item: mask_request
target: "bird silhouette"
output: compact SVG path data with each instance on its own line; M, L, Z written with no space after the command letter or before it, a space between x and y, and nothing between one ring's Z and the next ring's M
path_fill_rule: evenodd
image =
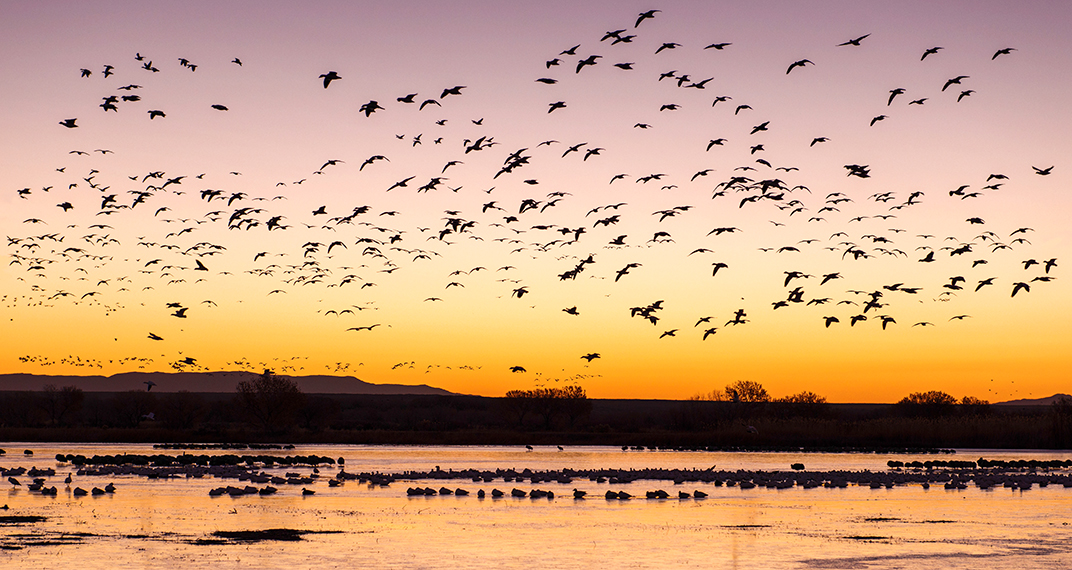
M807 59L803 59L794 62L789 66L786 72L787 76L794 68L800 67L801 68L805 67L805 65L809 64L814 65L814 63Z
M848 45L856 46L860 46L862 40L870 36L872 34L867 34L847 41L836 45L839 47L842 46L850 46Z
M920 59L921 62L926 59L930 55L935 55L940 50L944 49L943 47L938 46L926 49Z
M331 83L331 82L337 80L341 79L342 77L338 75L336 71L331 71L320 75L319 78L323 79L323 86L326 90Z
M640 13L634 25L634 29L635 28L639 27L640 23L647 19L653 19L656 13L660 13L662 11L653 9Z

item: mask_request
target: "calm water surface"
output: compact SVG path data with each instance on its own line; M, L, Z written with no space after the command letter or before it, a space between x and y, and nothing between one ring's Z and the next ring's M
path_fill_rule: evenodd
M46 521L20 525L0 524L0 559L7 568L77 567L82 568L496 568L731 568L754 569L789 568L1072 568L1072 490L1058 485L1021 491L999 488L983 491L973 486L961 491L911 485L882 489L853 486L843 489L743 489L701 483L676 485L671 481L640 481L615 486L578 479L570 483L474 483L466 479L398 481L388 487L373 487L353 481L331 489L326 482L339 467L320 467L322 478L310 487L316 495L303 497L300 486L281 485L274 496L209 497L210 488L248 483L216 478L152 480L142 477L76 477L71 488L117 485L114 495L74 497L62 481L75 468L55 462L54 454L183 453L153 450L149 445L36 444L4 443L0 467L54 467L58 473L47 484L59 487L57 498L27 491L28 475L20 488L6 483L0 503L10 506L0 516L39 515ZM545 448L334 446L308 445L285 451L191 451L198 454L322 455L344 459L349 473L477 469L709 468L786 471L792 463L803 462L809 470L886 470L886 460L973 459L1071 459L1072 453L961 450L954 456L847 454L630 452L604 447ZM307 534L298 542L199 544L217 531L261 530L276 528L331 532ZM656 489L708 492L707 499L605 501L607 489L639 495ZM555 499L490 498L491 489L516 489L555 491ZM407 486L466 488L471 496L406 496ZM312 473L311 466L267 469L270 474ZM574 501L573 488L589 491L589 499ZM489 492L489 498L476 498L479 489Z

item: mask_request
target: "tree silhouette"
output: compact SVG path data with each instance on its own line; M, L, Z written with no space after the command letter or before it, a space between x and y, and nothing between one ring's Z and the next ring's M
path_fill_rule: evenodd
M910 416L940 416L949 414L955 409L956 399L947 393L939 391L930 391L926 392L916 392L910 394L898 402L898 406L905 410Z
M524 426L524 419L530 413L535 413L544 417L544 428L551 429L555 416L564 415L568 418L570 426L574 425L577 419L589 413L592 406L583 388L577 385L560 388L539 388L531 390L512 390L506 393L504 400L507 410L516 416L520 426Z
M519 426L523 426L525 417L535 409L533 391L527 390L512 390L505 394L504 401L506 409L517 417Z
M266 369L260 376L237 383L238 400L250 420L266 433L282 433L294 425L298 411L305 405L305 395L292 379L276 375L272 370Z
M198 423L205 409L205 403L203 397L185 390L162 397L161 421L170 429L191 429Z
M1066 449L1072 445L1072 397L1062 394L1059 398L1055 399L1051 405L1050 414L1054 438L1054 442L1058 448Z
M759 382L747 380L738 380L726 386L725 393L728 400L732 402L751 403L761 403L770 401L770 396Z
M154 394L143 390L132 390L116 394L110 401L110 421L112 425L131 428L137 427L146 416L151 413L155 414L156 399Z
M912 393L901 400L898 404L910 404L940 406L951 406L957 403L956 398L944 392L938 391L930 391L926 392L918 392Z
M810 391L803 391L799 393L774 400L778 414L783 417L819 417L829 413L829 407L825 398Z
M588 400L585 390L580 385L573 385L560 389L560 402L562 409L564 415L568 418L570 427L573 427L577 420L590 414L592 407L592 402Z
M82 390L74 386L65 386L58 389L54 384L45 385L38 405L45 413L49 424L54 426L66 425L81 408L84 401L84 394Z
M964 396L959 403L961 409L964 413L980 415L989 414L991 411L990 407L991 405L989 401L970 396Z
M781 403L798 404L826 404L826 398L809 391L803 391L797 394L777 399L776 401Z

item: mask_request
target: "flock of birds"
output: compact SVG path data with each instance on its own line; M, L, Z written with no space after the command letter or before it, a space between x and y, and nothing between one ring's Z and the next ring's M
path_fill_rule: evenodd
M145 290L183 291L155 309L162 327L143 332L152 343L175 341L179 356L169 363L177 370L208 369L196 357L181 354L181 339L157 332L218 307L198 294L197 283L225 287L241 273L265 283L247 294L274 304L305 288L346 290L355 302L316 312L341 334L373 335L393 325L385 318L370 318L385 308L377 292L417 278L428 295L407 302L433 306L472 286L493 288L502 299L558 313L566 323L587 313L584 300L549 309L540 299L548 285L533 273L552 259L561 286L583 279L603 280L606 292L620 291L659 259L672 259L689 278L710 280L712 288L750 269L719 257L719 251L753 246L789 265L779 279L784 295L670 321L660 314L667 305L693 301L656 299L644 304L622 303L622 322L638 319L655 326L654 340L691 335L705 341L757 319L774 319L799 307L817 307L815 327L927 327L971 317L937 309L932 320L898 323L896 309L922 298L941 303L1001 286L1015 299L1057 278L1059 260L1052 256L1020 253L1031 248L1032 227L991 225L970 209L1022 175L987 171L957 188L926 188L906 192L872 188L870 164L844 164L844 174L858 184L855 192L827 191L803 184L801 169L778 161L766 134L779 128L750 105L723 94L707 96L716 77L676 69L650 71L667 53L691 49L676 42L649 43L642 36L648 21L665 17L660 10L648 10L627 25L574 45L533 66L541 70L534 82L549 95L545 115L568 115L572 104L553 95L559 82L576 81L607 65L657 84L673 97L707 98L704 107L737 125L695 149L713 164L720 149L736 145L748 149L749 163L685 172L610 172L605 180L619 200L592 203L596 192L566 186L544 193L541 179L524 174L535 166L600 169L600 160L615 152L614 144L547 140L503 146L481 116L464 119L434 117L479 86L449 85L429 95L402 91L393 101L372 98L360 105L358 121L386 121L401 112L428 113L427 132L395 135L370 157L326 157L314 170L259 193L242 185L242 173L141 171L121 174L108 170L115 153L108 148L76 149L51 173L49 186L16 188L16 205L36 212L5 238L10 264L27 290L2 296L4 307L90 305L114 315ZM458 207L444 210L437 225L402 226L406 212L331 201L301 212L287 202L310 197L302 188L327 188L338 171L358 179L371 171L390 172L401 156L417 162L423 172L400 172L373 202L408 193L399 203L433 193L457 197ZM75 76L115 87L94 112L109 115L139 110L152 121L183 120L152 103L150 83L156 73L195 73L200 65L184 57L169 66L138 52L131 66L84 67ZM957 75L921 95L896 86L875 93L886 112L860 119L861 128L879 129L901 107L919 107L941 98L964 106L975 93L968 75ZM941 281L924 283L882 282L845 291L839 280L868 281L869 260L892 259L918 269L931 264L948 268ZM736 219L762 209L771 228L787 238L781 244L755 244L739 236L757 230L743 222L714 224L697 239L675 222L685 218ZM898 222L926 203L941 201L966 213L934 234L907 232ZM466 247L481 247L490 262L437 275L423 269ZM654 190L668 201L681 199L686 189L704 202L668 205L649 213L629 204L631 197ZM608 62L629 43L653 47L643 61ZM328 69L316 79L332 91L352 81L350 74ZM427 147L454 148L454 159L433 165L419 154ZM83 357L26 356L24 362L81 365ZM818 65L809 58L789 62L785 75L797 77ZM837 49L862 49L878 39L867 34L833 45ZM286 248L259 250L246 259L236 252L277 240L286 235ZM816 151L836 143L820 132L801 145ZM920 66L942 57L942 45L921 49ZM716 41L701 49L706 55L736 49L733 42ZM108 359L109 364L152 366L152 358ZM1025 166L1023 176L1049 176L1055 166ZM478 173L472 163L494 154L495 169ZM447 123L464 122L468 138L452 138ZM678 113L687 105L667 101L655 116ZM66 129L84 128L81 116L58 121ZM1015 47L1001 47L989 59L1014 57ZM70 221L89 211L96 222L85 226ZM636 122L636 133L658 128L658 123ZM587 365L602 356L600 352L577 354ZM205 103L218 113L230 112L233 105ZM454 181L465 179L485 186L475 191ZM328 369L350 370L351 363L335 362ZM255 366L243 356L227 365ZM966 239L941 234L952 231L972 234ZM141 73L143 79L107 83ZM86 358L84 362L103 367L103 359ZM820 272L793 265L826 266ZM240 73L241 58L229 63Z

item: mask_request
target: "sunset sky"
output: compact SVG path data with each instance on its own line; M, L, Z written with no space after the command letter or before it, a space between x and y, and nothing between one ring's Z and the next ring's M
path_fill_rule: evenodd
M1072 5L1064 2L632 2L400 2L9 2L0 7L0 215L6 261L0 270L0 373L107 374L130 371L273 369L284 374L348 374L375 383L429 384L456 392L497 396L511 389L579 383L595 398L685 398L740 380L758 380L775 398L809 389L835 402L889 402L923 389L999 401L1070 391L1072 294L1064 277L1071 262L1072 50ZM368 116L359 110L372 100L382 107ZM593 54L597 64L577 70L578 62ZM638 13L661 10L636 26ZM325 89L321 74L341 76Z

